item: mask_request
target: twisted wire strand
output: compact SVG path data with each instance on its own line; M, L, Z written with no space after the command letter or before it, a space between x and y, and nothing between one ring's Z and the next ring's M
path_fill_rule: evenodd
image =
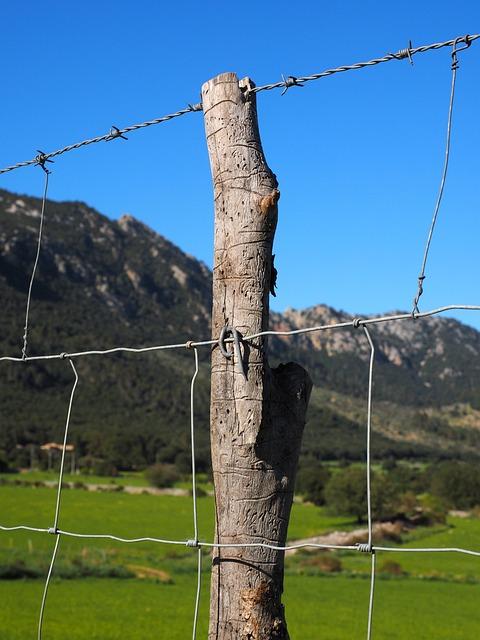
M173 113L151 120L128 126L122 129L113 127L109 133L98 136L76 143L68 145L55 151L43 154L45 161L63 154L83 147L89 145L101 142L108 141L123 137L123 134L162 123L182 116L188 113L202 110L202 106L199 102L198 104L190 104L185 108ZM0 170L0 175L23 167L34 165L38 163L37 158L17 163L6 167Z
M480 37L479 33L474 35L467 35L443 42L420 46L420 47L404 49L397 53L389 53L384 56L364 62L360 62L329 69L323 71L312 75L296 77L292 76L277 82L263 85L250 89L249 93L257 93L281 88L285 90L292 86L297 86L339 73L361 69L368 67L395 60L401 60L407 57L411 58L416 54L438 49L460 43L470 44Z
M25 359L19 357L7 356L0 357L0 362L30 362L61 359L67 357L72 359L90 356L124 353L140 354L158 351L217 345L219 341L213 339L201 341L190 341L182 343L149 346L136 348L132 347L118 347L102 350L90 350L67 353L52 354L29 356ZM354 327L356 320L324 325L318 325L310 327L286 331L268 330L242 337L242 341L246 342L266 336L281 337L300 335L321 331L335 330ZM444 306L431 310L415 314L415 319L425 318L451 311L480 311L480 305L470 305L454 304ZM361 319L362 326L399 321L412 320L412 313L405 313L383 316L377 316ZM225 338L224 343L233 342L233 338Z
M394 60L401 60L407 57L411 59L416 54L462 43L469 45L480 37L480 34L460 36L455 39L414 48L404 49L396 53L390 53L382 57L363 62L347 65L325 70L308 76L283 78L282 81L251 88L248 93L257 93L278 88L285 90L292 86L301 86L306 83L339 73L356 70ZM190 104L185 108L171 114L120 129L113 127L109 133L69 145L60 149L43 155L46 160L91 144L120 138L126 133L161 123L184 115L191 112L202 110L202 104ZM20 168L36 164L37 160L33 159L14 164L0 170L0 175Z
M40 256L43 231L45 212L49 181L50 172L44 169L44 176L45 176L40 219L36 254L32 271L29 283L26 306L23 340L22 355L23 360L27 360L28 337L29 321L29 317L31 301L33 286Z
M418 277L417 293L414 298L413 303L412 315L419 314L419 301L424 291L423 286L425 278L425 274L429 251L439 211L443 196L447 175L449 163L452 124L456 80L458 65L456 57L456 42L453 46L451 70L452 69L451 85L448 114L444 162L439 189L429 230L424 251L420 273Z

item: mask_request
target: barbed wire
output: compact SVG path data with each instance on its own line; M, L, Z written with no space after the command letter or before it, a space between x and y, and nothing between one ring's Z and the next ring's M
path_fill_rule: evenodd
M281 81L255 87L249 90L249 93L257 93L282 88L284 93L293 86L302 86L307 83L340 73L357 70L396 60L401 60L408 58L411 62L414 55L425 52L459 44L463 42L468 46L480 37L480 34L462 36L451 40L413 48L410 46L395 53L390 53L382 57L363 62L328 69L318 73L306 76L293 76L283 77Z
M461 36L453 39L438 43L412 48L410 46L395 53L390 53L382 57L366 61L329 69L312 75L297 77L293 76L283 77L281 81L250 88L245 95L282 88L282 95L290 88L294 86L302 86L306 83L336 74L370 67L386 62L408 58L411 62L414 55L432 50L436 50L448 46L463 43L468 47L476 40L480 38L480 34ZM194 103L176 112L154 119L122 128L122 129L112 126L109 133L87 139L77 143L71 144L52 152L47 153L41 152L41 157L46 161L63 154L95 143L111 141L118 138L126 139L124 134L171 120L192 112L202 111L202 103ZM10 166L0 169L0 175L21 168L38 164L38 156L30 160L19 162Z
M45 161L49 161L52 158L88 145L106 141L108 142L118 138L126 139L124 134L144 128L159 124L182 116L188 113L194 112L202 110L202 105L199 103L195 104L190 104L185 108L173 113L151 120L128 126L122 129L112 126L109 133L98 136L76 143L67 146L52 152L41 154ZM38 164L38 155L36 158L11 165L0 170L0 174L2 174L24 167Z

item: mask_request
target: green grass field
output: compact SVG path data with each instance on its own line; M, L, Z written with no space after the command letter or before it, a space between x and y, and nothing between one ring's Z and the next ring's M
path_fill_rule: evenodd
M174 585L164 585L138 580L90 579L52 582L45 618L44 639L55 640L67 638L73 640L157 640L161 639L182 640L191 637L191 631L195 586L195 575L176 576ZM377 581L373 637L394 640L475 640L480 626L479 585L462 585L437 582L429 583L411 579L400 581ZM297 640L344 640L365 637L369 582L365 580L336 577L287 576L285 586L286 612L291 638ZM23 640L36 637L37 618L43 583L38 581L0 582L0 632L2 640ZM198 638L206 638L208 610L208 575L204 574Z
M73 474L69 473L67 468L64 478L64 482L81 482L85 484L108 484L120 486L147 486L149 484L143 472L124 472L115 477L110 477L81 474ZM17 480L34 483L35 482L58 481L58 471L44 471L35 469L20 473L10 474L12 473L0 473L0 477L8 481Z
M140 566L164 570L171 578L170 585L151 578L111 578L53 579L49 593L44 628L44 640L77 639L181 639L190 637L196 584L194 549L149 543L127 545L110 541L79 540L63 537L60 543L57 567L82 557L98 563ZM398 578L379 576L376 587L374 637L397 640L466 639L477 638L480 627L480 558L445 554L378 553L378 567L386 560L396 560L410 576ZM287 560L284 597L291 638L300 640L365 638L370 558L358 553L340 552L343 573L326 575L314 571L307 561L315 555L301 554ZM63 493L60 528L77 532L108 533L129 537L148 535L176 539L192 537L192 498L186 497L135 495L68 490ZM0 580L0 639L5 640L35 638L38 613L44 581L40 579ZM27 524L48 528L53 517L55 490L44 488L0 486L1 521L3 525ZM480 519L451 519L447 526L418 530L404 543L408 546L463 546L476 549L480 538ZM54 539L46 534L25 532L0 532L0 564L14 558L46 568ZM323 510L312 505L294 504L289 539L296 539L335 529L345 529L357 526L350 520L326 515ZM213 531L213 499L206 497L199 500L200 539L211 539ZM204 558L203 594L198 638L205 638L208 618L209 560Z

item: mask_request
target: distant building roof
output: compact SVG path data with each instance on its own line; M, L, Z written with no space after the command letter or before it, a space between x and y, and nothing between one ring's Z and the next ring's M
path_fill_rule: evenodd
M58 443L52 442L48 443L46 443L40 446L40 449L43 450L47 451L52 450L60 450L60 452L63 448L63 445ZM71 452L75 450L75 445L71 444L67 444L66 446L65 444L65 450L69 452Z

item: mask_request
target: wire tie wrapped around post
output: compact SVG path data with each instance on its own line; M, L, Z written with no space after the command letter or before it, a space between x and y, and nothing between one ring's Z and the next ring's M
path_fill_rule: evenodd
M248 380L243 367L243 362L240 344L240 336L237 330L234 327L226 326L222 328L218 342L219 347L222 354L226 359L231 359L235 353L235 361L238 373L242 375L245 380ZM228 333L232 334L234 349L233 353L226 350L225 340Z
M203 110L203 106L201 102L194 104L188 103L187 107L188 111L194 112Z
M286 78L282 73L282 77L284 88L281 94L282 95L284 95L288 90L290 88L294 86L298 86L302 87L305 85L301 82L299 82L295 76L289 76Z

